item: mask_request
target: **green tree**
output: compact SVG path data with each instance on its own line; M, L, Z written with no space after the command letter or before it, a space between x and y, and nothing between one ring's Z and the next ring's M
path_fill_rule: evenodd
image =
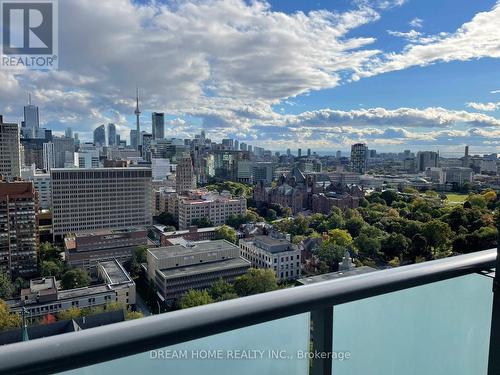
M130 273L133 278L137 278L140 275L141 271L141 264L147 262L147 246L139 246L134 250L130 264Z
M58 247L48 242L45 242L40 245L40 260L43 261L60 261L62 260L61 256L62 250Z
M409 239L403 235L398 233L392 233L384 238L381 242L381 249L385 256L387 260L394 260L395 257L400 259L403 254L407 253L408 250L411 244Z
M448 251L450 246L453 234L448 224L439 220L435 219L424 224L422 232L423 236L426 238L428 246L430 246L436 251L441 253Z
M371 237L365 233L361 233L354 241L356 247L361 255L372 258L378 256L381 250L381 238L377 237Z
M215 239L224 239L234 244L236 244L238 240L237 233L235 229L227 225L223 225L217 229L215 235Z
M79 268L75 268L69 270L64 273L61 279L61 287L65 290L83 287L90 285L91 279L88 273L83 269Z
M172 226L176 228L177 228L178 224L177 220L176 220L174 215L169 212L163 212L155 219L161 224L167 226Z
M20 326L21 324L21 317L17 314L12 314L9 307L6 302L0 299L0 331L15 328Z
M213 224L209 218L205 217L203 218L197 219L193 219L191 223L191 225L195 226L199 228L203 228L212 227L213 225Z
M484 195L478 194L473 194L475 195L470 195L467 199L467 200L471 205L472 207L476 207L480 209L484 209L487 207L487 203L488 203Z
M209 293L213 300L218 301L229 299L231 299L227 297L233 296L233 298L237 297L233 285L232 285L221 278L213 283L209 290Z
M347 220L345 224L345 229L350 233L352 237L356 237L360 234L361 230L365 225L366 224L362 218L360 217L354 217L352 218Z
M10 277L7 274L0 271L0 299L7 299L11 298L15 290L14 286L11 281Z
M246 274L241 276L236 279L234 284L234 288L236 292L239 296L245 296L276 290L278 286L277 283L276 275L273 270L269 269L259 269L251 268Z
M58 279L60 279L64 271L64 265L61 261L55 260L48 260L46 261L42 261L41 268L41 275L44 276L53 276L57 278Z
M204 290L189 290L180 298L179 305L182 309L208 304L214 302L208 291Z

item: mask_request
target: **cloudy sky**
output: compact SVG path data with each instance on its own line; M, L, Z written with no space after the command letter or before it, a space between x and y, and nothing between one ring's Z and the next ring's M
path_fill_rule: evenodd
M500 0L371 0L301 1L279 0L269 2L233 0L152 1L110 0L59 0L59 70L48 72L24 72L17 74L0 70L0 111L8 121L20 121L27 90L32 92L34 104L39 105L42 123L57 133L69 126L89 140L94 128L103 123L115 122L124 138L135 124L133 118L135 86L140 86L143 127L150 129L152 111L164 111L168 116L167 135L175 137L191 137L202 128L215 140L231 137L275 150L301 147L321 151L347 150L353 142L361 141L380 151L438 149L445 153L461 152L466 143L474 153L500 152Z

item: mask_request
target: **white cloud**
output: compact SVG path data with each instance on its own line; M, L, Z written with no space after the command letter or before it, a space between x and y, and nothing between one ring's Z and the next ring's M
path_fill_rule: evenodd
M490 91L491 94L495 94L500 93L500 90L494 90Z
M446 62L455 60L464 61L486 57L500 58L500 30L498 26L500 22L500 6L498 2L491 11L476 14L471 21L464 24L455 32L451 34L443 33L417 40L417 44L411 43L400 53L387 53L380 57L372 59L364 69L354 75L354 79L405 69L414 66L424 66L439 62Z
M422 33L412 29L413 30L411 30L407 32L403 32L397 31L387 30L387 33L392 36L404 38L404 39L412 41L417 41L422 35Z
M409 22L409 26L413 27L414 28L421 28L423 25L423 20L417 17L416 17Z
M467 105L467 106L474 109L482 111L494 111L498 109L500 109L500 102L493 103L493 102L484 103L470 102L465 104Z

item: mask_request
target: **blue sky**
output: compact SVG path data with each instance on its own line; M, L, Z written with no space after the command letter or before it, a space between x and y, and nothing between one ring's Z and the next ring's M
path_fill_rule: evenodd
M151 111L163 111L168 115L167 134L173 137L191 137L203 128L211 138L236 137L243 141L276 150L301 147L321 151L347 150L353 142L365 142L372 148L382 151L436 149L449 154L460 152L467 143L474 153L500 152L500 90L500 38L500 7L493 0L363 0L307 1L179 0L161 2L118 0L59 2L60 70L55 72L0 72L0 111L8 120L19 121L27 91L32 91L34 100L40 107L42 122L57 133L69 126L81 133L81 138L91 138L92 130L103 123L114 122L125 139L133 125L134 85L140 87L143 127L149 130Z

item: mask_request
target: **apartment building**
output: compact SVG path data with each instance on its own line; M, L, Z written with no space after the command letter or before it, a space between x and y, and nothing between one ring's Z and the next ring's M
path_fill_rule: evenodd
M176 174L176 192L181 193L191 190L196 188L196 178L194 172L192 160L189 154L186 153L177 159Z
M46 173L42 170L36 170L34 164L30 167L21 169L21 175L22 179L28 181L33 181L34 187L38 194L39 202L39 208L46 210L51 208L51 180L50 173Z
M151 168L134 167L136 168L107 168L85 169L51 169L53 212L53 221L54 237L59 238L68 233L90 231L98 229L114 229L149 226L152 222L152 206Z
M252 238L244 239L240 239L239 243L241 256L251 262L253 268L266 268L274 270L279 281L291 280L300 277L301 273L301 252L298 247L287 240L282 238L276 238L269 236L258 235Z
M221 278L231 283L237 277L246 273L250 266L250 262L240 257L239 248L235 245L225 240L215 240L213 241L190 242L180 245L148 249L147 253L148 275L149 279L154 281L160 295L164 301L172 301L180 297L190 289L205 289L210 287L213 283Z
M178 216L179 226L180 230L188 229L191 225L196 224L196 221L202 219L209 219L213 226L219 226L225 224L228 217L232 215L236 215L245 214L247 207L247 202L245 198L241 197L232 197L229 192L216 193L205 190L189 191L186 195L177 195L175 204L169 205L169 209L176 210Z
M4 123L2 115L0 118L0 174L5 179L10 180L21 176L21 156L20 133L18 124L12 123Z
M37 256L39 248L38 215L38 195L34 187L32 182L0 182L0 270L10 275L13 280L17 277L27 277L31 276L37 272Z

